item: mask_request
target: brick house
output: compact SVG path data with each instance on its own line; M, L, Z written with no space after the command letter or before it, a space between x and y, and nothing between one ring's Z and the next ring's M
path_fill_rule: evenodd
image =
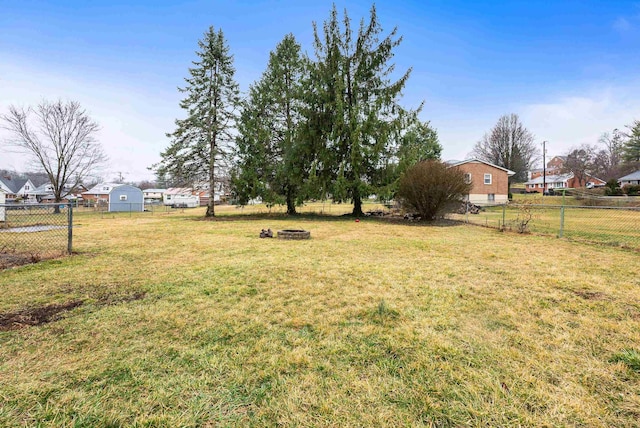
M465 174L465 180L472 184L472 188L467 198L469 202L476 204L483 204L504 203L508 202L508 181L509 177L515 175L515 172L479 159L469 159L459 162L450 163L450 167L460 168Z

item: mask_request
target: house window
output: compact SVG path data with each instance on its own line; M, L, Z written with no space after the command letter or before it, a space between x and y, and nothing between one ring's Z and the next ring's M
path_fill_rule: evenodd
M25 185L25 191L29 191L30 190L30 186L29 185Z
M491 202L495 202L495 194L488 194L488 201Z
M465 173L464 176L464 180L466 184L470 184L472 181L471 173Z
M102 189L104 191L109 191L109 187L105 186L103 186Z
M487 185L491 185L492 183L492 175L490 174L484 174L484 184Z
M127 195L120 195L119 198L120 201L126 201L127 199Z
M167 200L171 200L171 195L167 195L166 194Z

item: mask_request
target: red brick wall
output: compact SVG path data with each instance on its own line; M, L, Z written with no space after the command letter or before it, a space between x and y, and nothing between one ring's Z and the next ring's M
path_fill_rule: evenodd
M485 164L480 162L469 162L458 166L457 167L465 173L470 173L473 187L469 194L488 194L492 193L498 195L508 195L508 176L506 172L502 170ZM492 183L489 185L484 184L484 173L488 173L492 175Z

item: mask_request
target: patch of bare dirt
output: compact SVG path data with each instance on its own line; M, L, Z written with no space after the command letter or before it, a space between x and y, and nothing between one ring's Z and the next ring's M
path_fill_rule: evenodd
M82 305L84 303L81 299L60 304L55 304L24 309L16 312L0 313L0 331L5 331L19 329L28 326L35 326L54 321L60 318L60 314L71 310Z
M14 254L0 253L0 270L24 265L38 262L41 259L30 254Z
M0 313L0 331L4 331L15 330L30 326L36 326L59 320L64 313L76 308L85 304L86 300L74 300L65 303L26 308L15 312ZM128 295L106 294L102 295L97 298L94 304L96 306L109 306L143 299L147 294L143 292L136 292Z
M607 300L608 296L604 293L600 292L581 290L577 290L579 291L574 291L574 294L586 300Z

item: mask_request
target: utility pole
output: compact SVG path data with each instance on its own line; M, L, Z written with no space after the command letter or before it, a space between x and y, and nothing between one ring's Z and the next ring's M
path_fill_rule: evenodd
M543 141L543 197L546 190L546 142L548 141Z

